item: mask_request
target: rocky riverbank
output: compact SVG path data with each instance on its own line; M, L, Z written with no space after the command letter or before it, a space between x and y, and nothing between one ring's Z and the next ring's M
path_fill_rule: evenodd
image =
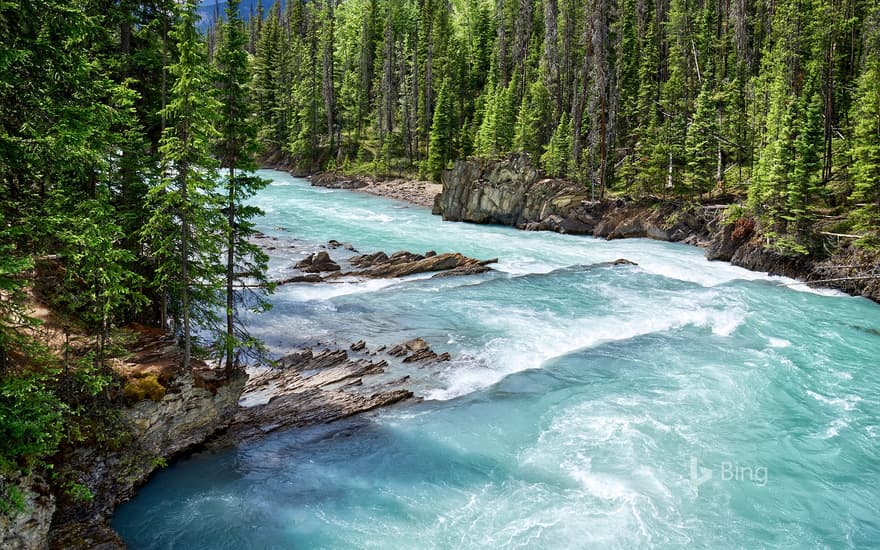
M137 340L128 346L129 356L112 364L116 375L125 382L125 403L119 402L113 443L86 444L62 451L53 475L63 482L34 475L3 481L22 493L26 511L8 517L0 515L0 549L73 548L124 548L124 543L108 524L117 505L131 498L153 471L175 457L203 447L220 448L265 436L275 431L333 421L412 398L407 377L389 378L385 371L392 363L411 363L423 365L450 360L449 354L435 352L420 338L393 347L370 349L365 342L304 348L279 360L275 365L228 379L223 373L197 361L189 372L181 368L181 351L176 342L159 330L137 325L130 330ZM403 277L412 275L459 276L485 273L496 260L476 260L457 253L409 252L358 254L353 246L331 241L290 266L292 275L278 284ZM274 238L259 234L254 242L270 250L277 245ZM68 487L78 487L78 493L71 493Z
M408 388L409 376L389 378L389 364L405 363L423 366L450 361L449 353L435 353L424 340L418 338L389 348L382 346L371 348L363 341L352 343L345 349L338 345L318 351L310 348L299 350L282 358L273 366L254 373L247 385L241 399L241 406L227 430L211 443L211 447L223 447L261 438L270 433L287 429L331 422L414 398L414 393Z
M815 286L834 288L880 302L880 258L832 235L822 248L828 251L823 257L783 254L767 247L753 219L745 217L729 219L725 207L716 205L702 206L671 202L614 200L590 202L589 190L580 185L562 180L544 178L520 155L500 161L461 161L443 175L442 193L436 197L433 212L446 220L509 225L525 230L543 230L586 235L610 239L640 237L672 242L682 242L706 248L707 259L729 261L734 265L757 271L799 279Z
M797 279L815 287L831 288L880 302L880 255L856 248L845 236L826 235L819 247L825 251L821 257L783 254L768 247L751 219L729 220L725 205L698 205L652 199L638 201L621 199L592 202L587 187L568 181L542 177L523 156L512 156L502 160L476 160L458 161L451 170L445 171L440 186L399 179L384 181L380 186L367 176L350 176L332 172L320 173L311 177L313 185L359 190L431 207L433 212L447 220L508 225L521 229L587 235L608 239L629 238L647 238L671 242L680 242L705 248L708 260L730 261L734 265L755 271ZM301 173L290 171L293 175L304 177Z
M409 180L401 178L379 178L368 176L355 176L334 172L323 172L315 174L310 178L312 185L328 188L346 189L355 190L379 196L387 197L408 202L425 207L433 207L435 196L443 190L441 184L420 180Z
M247 379L243 373L230 377L196 360L190 370L181 369L182 353L175 340L166 336L163 331L138 326L130 329L136 340L127 346L130 355L111 364L116 376L124 381L123 396L114 401L100 440L90 439L62 450L52 461L54 467L44 475L35 473L12 481L23 497L23 511L0 516L0 549L125 548L124 543L108 524L117 505L130 498L154 470L176 456L196 448L232 422Z

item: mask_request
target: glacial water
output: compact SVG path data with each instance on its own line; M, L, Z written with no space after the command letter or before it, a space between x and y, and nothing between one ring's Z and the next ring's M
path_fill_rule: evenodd
M424 402L399 406L333 424L282 433L227 452L192 456L157 474L131 502L119 508L113 523L132 548L416 548L759 548L763 547L862 548L880 545L880 306L862 299L779 284L789 282L706 260L698 248L641 240L613 241L446 222L421 208L358 193L308 187L308 182L275 172L263 172L275 182L254 200L267 211L260 229L279 238L273 254L272 275L282 275L294 262L329 239L350 243L361 251L458 251L477 258L500 258L495 272L473 277L282 286L273 297L274 310L253 322L253 328L278 354L302 344L366 340L371 347L423 336L437 352L449 351L455 360L435 367L392 366L393 374L408 373ZM638 266L595 266L618 257L633 260Z

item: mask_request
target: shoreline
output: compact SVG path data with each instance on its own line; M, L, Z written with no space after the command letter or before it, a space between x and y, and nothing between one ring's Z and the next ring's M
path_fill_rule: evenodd
M609 240L627 238L645 238L667 242L679 242L703 249L709 261L723 261L752 271L787 277L798 282L784 286L800 284L814 288L828 288L880 303L880 254L859 249L851 244L840 246L827 259L786 255L766 248L752 221L733 224L724 220L724 209L714 205L700 207L671 201L662 202L614 200L590 203L584 188L562 180L542 179L526 165L520 167L521 160L516 157L502 161L461 161L444 174L444 184L397 178L385 179L323 171L307 177L284 167L265 167L309 179L313 186L352 190L402 201L432 210L435 215L442 215L444 220L512 226L525 231L551 231L568 234L588 235ZM511 174L524 174L527 185L514 181L492 181L499 172L509 179ZM545 187L534 205L527 202L531 184ZM449 196L441 196L444 188L449 189ZM468 211L468 206L478 205L475 211ZM478 210L486 203L490 204L489 209ZM532 209L532 219L526 214Z
M436 196L442 192L442 184L428 181L398 177L388 177L365 175L351 175L338 172L319 172L309 175L305 175L294 169L289 169L282 166L265 166L264 169L286 172L292 176L309 180L312 185L326 188L351 190L410 203L421 207L432 208L434 204Z

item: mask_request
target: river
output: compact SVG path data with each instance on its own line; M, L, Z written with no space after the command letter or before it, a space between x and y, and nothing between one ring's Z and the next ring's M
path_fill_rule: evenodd
M423 208L354 192L310 187L306 181L266 170L273 183L253 200L266 211L259 229L279 239L271 264L277 276L309 250L334 238L362 251L460 252L479 259L500 258L495 272L469 277L281 286L272 298L274 309L251 323L277 354L306 343L366 340L371 347L422 337L438 352L449 351L454 360L434 367L391 366L395 375L405 370L422 402L397 406L333 424L282 433L225 452L200 454L177 462L157 475L115 514L113 524L132 548L469 548L804 547L859 548L880 544L880 306L864 299L779 285L786 281L705 260L699 248L642 240L613 241L442 221ZM621 257L638 266L596 266Z

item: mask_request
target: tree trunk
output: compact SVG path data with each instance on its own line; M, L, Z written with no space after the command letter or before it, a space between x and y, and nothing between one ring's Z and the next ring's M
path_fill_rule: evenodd
M227 256L226 275L226 369L227 377L232 375L236 367L233 361L234 347L234 299L235 259L235 248L237 236L235 213L236 204L235 183L235 159L229 159L228 205L227 219L228 227Z

